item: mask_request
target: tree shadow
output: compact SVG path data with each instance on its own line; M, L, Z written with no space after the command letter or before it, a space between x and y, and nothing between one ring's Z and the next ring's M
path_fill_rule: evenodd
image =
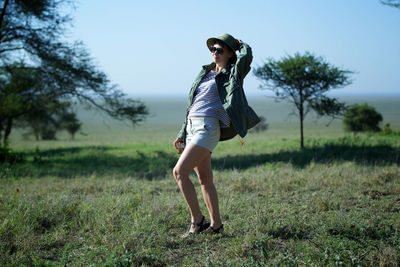
M132 150L132 154L128 152L121 153L110 151L116 149L123 149L110 146L89 146L87 147L77 147L54 149L49 149L45 151L36 151L20 153L26 160L22 162L18 162L1 169L0 177L37 177L50 176L64 178L69 178L81 176L94 176L118 178L124 178L129 177L141 179L162 179L172 173L172 169L177 161L178 157L177 153L154 150ZM393 164L400 165L400 148L389 145L373 145L327 144L299 150L290 150L271 153L224 156L212 159L213 169L222 170L238 169L242 170L269 163L289 163L298 168L303 168L312 162L321 163L330 163L336 161L348 161L363 165L376 165L381 166Z
M119 155L115 153L109 153L115 147L101 146L91 146L89 147L76 147L56 149L51 149L44 151L29 152L21 153L26 160L22 163L13 164L12 173L14 177L34 177L53 176L63 178L70 178L78 176L107 176L115 178L122 178L129 177L143 179L159 179L164 178L167 173L172 173L172 169L178 159L175 153L167 153L163 151L132 151L132 155Z
M314 147L296 151L281 151L273 153L240 155L232 156L226 156L212 160L213 169L245 169L259 165L263 165L267 163L276 163L280 162L287 163L291 163L294 167L303 168L312 162L323 163L329 163L335 161L349 161L364 165L387 165L394 164L399 165L400 161L400 149L389 145L355 145L329 144L329 145Z

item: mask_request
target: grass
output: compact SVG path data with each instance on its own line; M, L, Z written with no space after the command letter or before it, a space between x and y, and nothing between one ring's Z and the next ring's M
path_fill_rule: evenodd
M180 125L162 120L165 124L156 123L157 116L133 131L125 125L111 122L105 127L86 116L88 121L84 130L87 135L78 136L77 140L69 141L66 136L60 135L59 140L34 142L21 139L17 133L12 136L12 146L17 157L25 160L13 164L5 163L0 165L0 266L203 266L265 266L276 265L339 266L343 265L398 266L400 261L400 140L398 136L361 135L356 137L342 135L340 123L334 121L329 128L322 127L324 123L315 124L312 120L306 122L306 149L299 151L297 124L271 117L268 132L246 136L244 146L236 139L220 143L213 154L214 179L219 195L221 212L226 232L220 236L195 236L186 240L180 238L189 221L188 209L172 176L172 169L178 158L171 144ZM389 109L382 110L395 130L400 125ZM196 177L191 175L201 201L201 195ZM206 207L202 204L202 213L207 214Z
M243 149L237 142L221 143L215 152L213 162L215 180L220 199L221 211L227 232L221 236L197 236L184 241L180 238L188 222L188 210L171 174L171 170L178 157L166 144L137 144L105 146L84 146L21 151L26 162L10 165L3 164L1 169L0 214L0 264L8 266L32 265L155 266L169 265L246 266L285 265L381 265L396 266L400 261L400 172L399 167L400 141L397 137L371 136L349 137L329 139L308 139L307 150L299 151L297 139L268 141L260 134L249 136ZM193 175L196 188L198 183ZM203 204L202 211L207 213Z

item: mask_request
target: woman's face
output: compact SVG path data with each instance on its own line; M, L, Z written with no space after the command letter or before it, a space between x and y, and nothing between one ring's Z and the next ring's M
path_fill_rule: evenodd
M219 65L225 66L233 55L232 51L225 45L225 47L222 47L220 44L216 43L210 49L215 63Z

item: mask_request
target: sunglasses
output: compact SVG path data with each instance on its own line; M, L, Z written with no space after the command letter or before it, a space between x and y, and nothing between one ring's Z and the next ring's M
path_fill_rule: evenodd
M222 55L223 55L224 51L224 50L223 48L219 48L212 46L210 48L211 53L217 52L217 54Z

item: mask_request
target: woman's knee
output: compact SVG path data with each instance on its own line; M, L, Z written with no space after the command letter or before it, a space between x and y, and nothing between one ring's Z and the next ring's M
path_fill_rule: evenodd
M177 178L178 176L179 178L180 173L179 169L176 165L173 169L173 175L176 180Z
M173 176L174 176L176 181L178 182L185 178L188 175L185 175L185 173L182 168L178 167L180 166L175 166L173 170Z

